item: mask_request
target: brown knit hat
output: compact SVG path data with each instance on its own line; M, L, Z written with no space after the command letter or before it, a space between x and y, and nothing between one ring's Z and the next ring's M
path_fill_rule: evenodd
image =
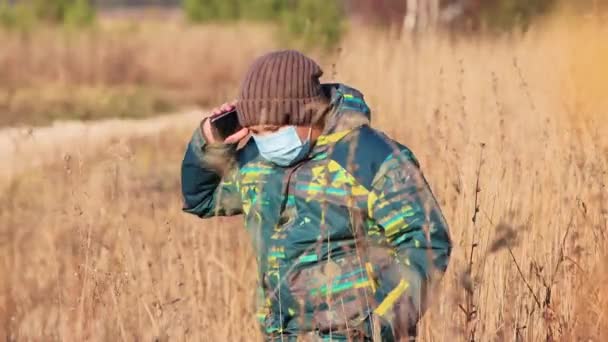
M326 100L321 89L319 77L324 73L316 62L297 51L288 50L273 52L258 58L249 69L242 84L237 102L237 109L240 124L244 127L259 124L288 125L306 125L312 123L320 105L326 104Z

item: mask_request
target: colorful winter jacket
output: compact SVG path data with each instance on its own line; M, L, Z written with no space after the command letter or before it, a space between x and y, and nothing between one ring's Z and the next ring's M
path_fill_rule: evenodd
M242 214L253 242L257 257L261 301L259 314L264 332L269 339L306 333L331 334L334 339L340 336L361 336L366 340L379 333L387 340L391 340L400 329L412 329L424 310L428 289L446 270L451 250L451 244L446 223L414 156L409 149L369 126L370 110L357 90L338 84L327 84L323 86L331 96L333 108L327 120L324 133L318 138L308 158L294 166L286 168L276 166L262 159L252 138L244 147L233 152L232 167L221 177L206 159L209 148L198 128L189 144L182 164L182 188L185 211L203 218Z

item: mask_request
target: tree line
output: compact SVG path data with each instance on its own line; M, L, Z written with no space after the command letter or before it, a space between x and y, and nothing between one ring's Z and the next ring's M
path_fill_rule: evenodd
M281 25L281 31L293 38L309 40L313 37L316 43L331 44L338 40L344 28L345 19L350 18L381 26L395 26L413 32L441 27L452 30L456 29L473 31L482 29L497 30L508 30L514 27L527 27L535 18L552 10L560 0L144 0L0 0L0 24L7 26L28 26L38 22L60 23L70 25L86 25L94 22L96 11L108 7L155 5L162 6L181 6L187 19L194 23L243 20L272 21ZM607 0L576 0L579 6L605 4Z

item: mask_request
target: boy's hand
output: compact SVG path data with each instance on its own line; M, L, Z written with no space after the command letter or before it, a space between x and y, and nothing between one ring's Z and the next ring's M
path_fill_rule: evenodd
M214 135L213 132L210 120L211 117L217 116L230 111L235 108L235 102L231 103L225 103L217 108L213 109L211 115L203 121L202 125L202 129L205 140L209 143L214 144L222 143L225 144L236 144L249 135L249 131L247 128L243 128L225 139L224 141L218 141Z

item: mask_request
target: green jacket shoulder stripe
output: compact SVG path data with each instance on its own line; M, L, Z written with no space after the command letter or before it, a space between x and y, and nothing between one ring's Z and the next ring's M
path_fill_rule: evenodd
M367 189L370 190L375 177L384 162L392 156L407 152L415 162L415 160L411 152L404 146L394 141L382 133L366 125L364 125L354 131L336 143L330 156L331 159L335 161L346 170L353 175L358 182Z

